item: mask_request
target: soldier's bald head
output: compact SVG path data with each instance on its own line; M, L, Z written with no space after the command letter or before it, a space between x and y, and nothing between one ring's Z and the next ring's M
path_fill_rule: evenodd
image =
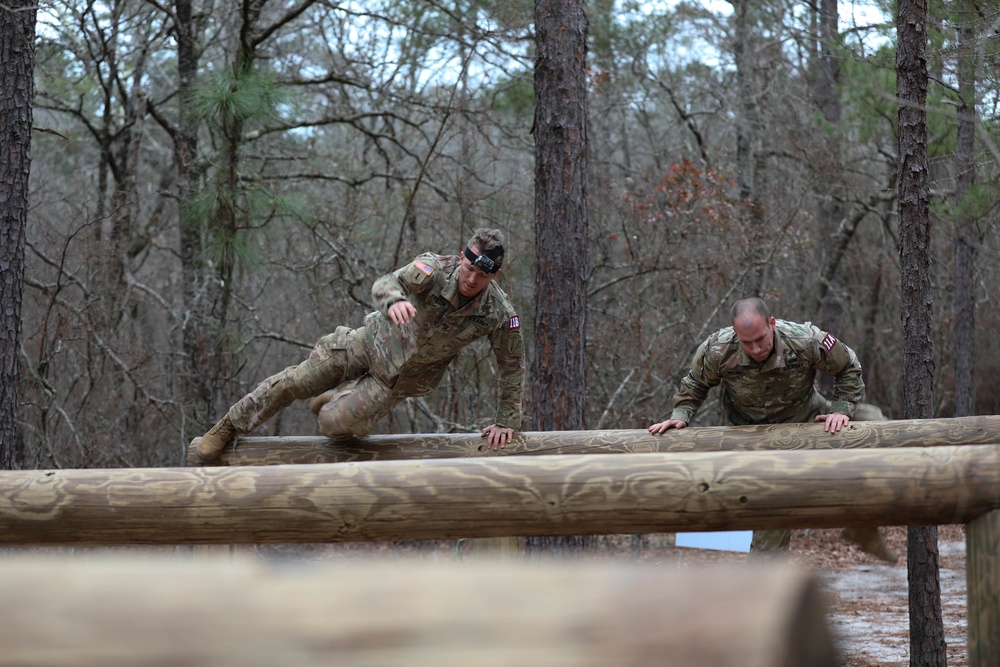
M732 323L735 325L738 321L743 322L747 322L759 319L766 322L770 321L771 315L767 304L761 299L757 297L749 297L738 300L732 307L731 315Z
M741 347L748 356L761 363L767 360L774 350L775 320L771 315L765 303L760 298L752 297L743 299L734 304L732 312L732 327Z

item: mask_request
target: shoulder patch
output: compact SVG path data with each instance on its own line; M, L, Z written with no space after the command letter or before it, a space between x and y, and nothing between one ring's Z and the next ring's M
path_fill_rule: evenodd
M827 333L821 342L821 346L828 352L832 349L837 342L837 340L831 333Z
M520 327L520 321L518 316L515 315L510 317L508 328L510 330L518 330Z
M405 268L402 277L404 281L415 286L420 286L426 283L428 279L432 276L435 270L434 266L419 260L415 260Z

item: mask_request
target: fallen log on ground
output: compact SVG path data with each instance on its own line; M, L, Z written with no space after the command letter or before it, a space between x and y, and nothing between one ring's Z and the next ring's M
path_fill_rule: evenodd
M220 459L208 464L225 466L330 463L353 461L563 454L646 453L658 452L878 448L1000 443L1000 415L941 419L852 422L839 434L826 433L822 424L788 424L730 427L690 427L655 436L642 429L586 431L528 432L517 433L513 442L499 452L489 451L480 435L466 433L444 434L377 435L334 442L322 436L302 437L242 437L225 448ZM195 438L188 447L187 466L205 465L194 450L200 438Z
M838 664L819 588L810 574L777 568L680 570L639 566L547 563L516 566L488 561L455 563L447 567L417 562L342 563L278 568L247 561L107 558L96 560L40 559L0 562L0 597L13 612L0 627L0 665L99 667L170 665L244 667L286 664L299 666L500 667L517 664L568 667L683 665L694 667L833 667Z
M0 543L85 545L164 544L307 543L439 538L608 534L756 529L965 523L1000 506L1000 445L862 450L731 452L599 456L593 455L420 460L248 467L0 471Z

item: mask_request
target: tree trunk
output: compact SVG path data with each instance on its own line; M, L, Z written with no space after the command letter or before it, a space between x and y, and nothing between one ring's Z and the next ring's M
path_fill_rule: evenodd
M535 278L534 359L532 378L532 425L537 430L584 429L586 287L588 239L587 197L587 84L586 57L588 24L583 0L535 0L536 59L534 79L536 102L534 123L536 191L535 198L536 258ZM549 545L544 538L539 542L529 540L528 550ZM560 540L567 547L580 548L578 540Z
M536 110L534 123L536 171L535 221L536 233L536 309L534 321L533 425L536 430L584 429L586 279L588 240L587 198L586 57L587 20L580 0L538 0L535 11L537 52L535 71Z
M185 318L182 333L182 357L188 365L183 377L183 402L194 418L190 423L186 422L182 438L187 441L196 434L203 433L217 412L208 367L215 347L212 343L210 316L206 291L211 283L203 257L202 225L192 212L194 198L200 187L201 173L197 168L198 124L192 101L193 88L197 78L198 60L194 19L191 0L176 0L175 5L179 104L178 125L174 147L179 179L179 224L181 279L184 308L189 315Z
M930 418L933 412L933 374L934 368L931 323L929 196L927 162L926 98L928 77L925 53L927 10L925 0L902 0L898 5L897 28L898 43L896 60L899 131L899 226L901 266L901 316L903 332L903 353L904 416L911 419ZM910 666L946 666L946 657L940 594L937 531L934 526L910 526L908 530L908 569L910 625Z
M837 331L840 327L843 307L837 287L837 268L844 253L836 252L841 223L844 216L840 142L841 103L839 93L840 63L838 22L839 18L838 0L822 0L819 4L819 22L820 38L818 63L815 82L815 103L827 126L822 133L825 157L818 166L815 190L818 202L817 217L821 274L817 291L818 299L818 325L823 329ZM821 388L827 396L833 389L833 379L822 373L818 379Z
M28 210L34 87L33 75L35 60L34 47L37 4L26 0L11 0L0 11L0 90L5 91L0 99L0 200L0 307L2 314L0 325L0 469L15 469L21 457L19 432L17 428L19 365L22 328L22 309L25 256L25 232Z
M739 99L736 146L737 150L736 163L740 199L746 208L746 225L751 229L750 238L756 240L762 233L764 223L757 169L761 126L754 82L754 64L748 54L753 20L751 16L752 6L751 0L734 0L734 36L733 53L737 74L737 84ZM759 296L762 291L764 266L758 266L748 274L745 286L739 292L745 296Z
M974 372L975 368L974 349L975 302L974 279L975 244L975 218L972 208L965 198L976 179L975 148L976 101L977 97L975 34L973 18L977 13L973 2L965 2L968 13L958 23L958 45L957 72L959 88L959 105L957 111L957 130L955 200L959 210L954 239L954 372L955 416L967 416L975 414Z

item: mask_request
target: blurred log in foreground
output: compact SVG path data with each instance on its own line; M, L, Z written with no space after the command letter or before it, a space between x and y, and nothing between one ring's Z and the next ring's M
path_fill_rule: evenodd
M322 436L288 437L243 437L225 449L220 459L207 464L226 466L325 463L378 460L562 454L594 454L717 451L818 449L888 448L1000 443L1000 415L940 419L852 422L838 434L827 433L821 424L786 424L730 427L690 427L655 436L643 429L541 432L519 432L511 444L499 452L489 451L480 435L466 433L377 435L334 443ZM195 448L200 438L195 438L187 449L187 466L207 465L197 455Z
M0 597L11 612L0 626L0 664L87 667L165 665L244 667L284 664L307 666L505 667L509 665L544 665L551 667L682 665L693 667L832 667L838 665L818 585L808 573L777 567L688 570L674 570L633 565L563 564L552 562L516 566L489 560L468 561L447 566L421 562L346 562L274 567L251 561L201 561L155 558L35 559L0 562Z

